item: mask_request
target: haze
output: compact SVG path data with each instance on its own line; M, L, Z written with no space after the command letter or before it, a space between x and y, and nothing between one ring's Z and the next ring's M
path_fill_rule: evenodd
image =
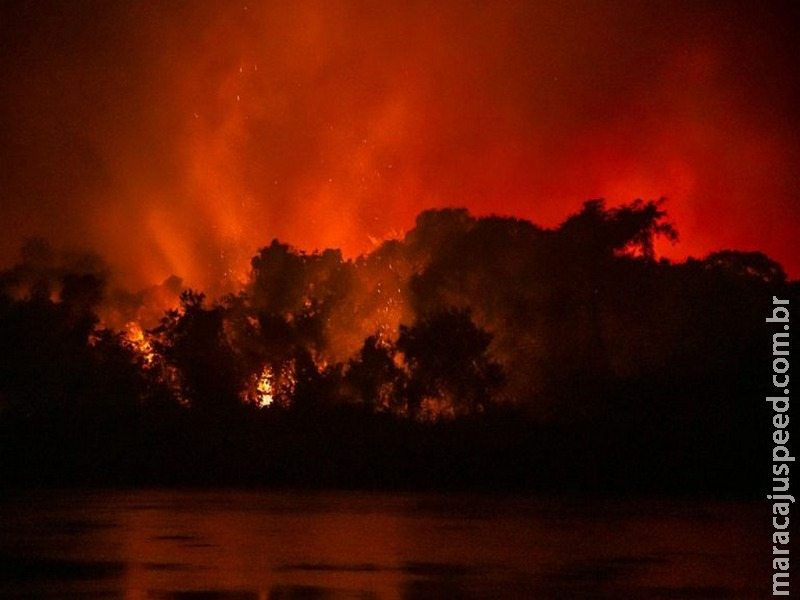
M675 260L724 248L764 251L796 278L800 265L792 237L799 229L797 70L796 3L634 2L375 3L371 2L302 2L67 2L5 3L0 11L0 43L5 62L0 82L0 172L1 264L14 264L24 239L42 237L61 247L89 248L106 258L121 285L146 286L178 274L186 284L211 289L245 278L249 257L276 237L305 250L339 246L348 257L370 250L376 242L412 228L416 214L429 207L464 206L477 215L512 215L551 227L579 209L585 199L604 197L611 206L637 199L667 197L665 207L682 236L679 245L662 244L657 251Z

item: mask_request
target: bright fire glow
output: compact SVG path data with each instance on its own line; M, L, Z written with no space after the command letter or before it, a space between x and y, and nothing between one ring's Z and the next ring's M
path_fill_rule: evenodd
M591 198L605 197L611 206L641 198L668 197L667 209L682 235L680 245L656 248L672 257L699 256L725 247L763 250L797 276L800 260L795 249L800 207L796 200L796 69L788 9L692 2L692 11L672 8L671 3L545 2L464 3L453 0L376 7L364 2L304 0L242 4L218 1L105 3L86 14L82 3L62 3L56 15L44 8L25 10L6 26L9 52L0 81L3 134L0 221L11 224L0 238L0 263L13 263L23 240L35 234L66 246L89 244L110 261L116 282L133 290L159 283L174 274L212 296L237 288L255 251L275 237L304 250L339 246L349 258L371 249L371 240L413 227L415 215L427 208L464 205L475 215L508 214L553 227ZM41 45L41 31L61 32Z
M150 368L154 366L156 359L156 355L151 341L145 334L141 326L138 322L130 322L125 325L124 339L126 340L128 347L132 349L140 359L145 368Z
M290 362L276 367L268 365L264 365L261 370L251 376L247 387L241 394L241 399L261 409L275 405L285 405L288 399L294 391L296 381L294 372Z
M256 392L255 400L258 407L269 407L274 401L274 378L272 370L269 367L265 366L258 377L255 388Z

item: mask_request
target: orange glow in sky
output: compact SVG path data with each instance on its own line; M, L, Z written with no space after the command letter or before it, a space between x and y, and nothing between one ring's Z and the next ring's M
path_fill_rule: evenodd
M305 250L339 246L348 257L369 250L376 241L411 228L418 212L431 207L464 206L476 215L505 214L553 227L591 198L604 197L611 206L638 198L668 197L666 207L682 236L679 245L658 248L674 260L727 248L764 251L796 278L800 265L793 237L799 230L798 182L797 57L792 4L729 3L503 2L465 6L463 2L409 3L330 2L165 4L140 0L122 6L52 1L2 9L0 30L7 65L0 79L0 124L3 134L0 263L14 263L22 240L38 235L61 245L89 247L106 256L122 284L142 288L176 273L190 286L222 289L246 276L249 257L276 237Z

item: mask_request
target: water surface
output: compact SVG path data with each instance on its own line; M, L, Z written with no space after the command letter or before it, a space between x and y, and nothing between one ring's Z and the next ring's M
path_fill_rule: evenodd
M768 508L758 504L640 499L583 501L519 496L323 492L168 491L66 492L6 493L0 501L0 598L14 598L237 599L268 599L272 600L562 598L698 599L767 597L770 586Z

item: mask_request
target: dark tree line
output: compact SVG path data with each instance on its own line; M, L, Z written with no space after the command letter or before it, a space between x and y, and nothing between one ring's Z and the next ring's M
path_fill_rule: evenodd
M9 484L44 483L146 484L225 483L293 485L493 487L751 492L761 489L769 448L769 422L761 400L769 388L771 333L763 321L773 295L797 301L798 284L788 281L780 266L761 253L726 250L678 264L654 259L654 238L677 239L660 202L638 201L613 210L593 200L555 229L542 229L527 221L502 217L474 218L462 209L425 211L404 239L389 241L353 261L335 250L306 254L274 240L253 258L250 282L240 292L215 300L188 289L152 329L111 330L100 316L123 312L118 303L144 297L108 290L104 263L93 256L60 261L43 241L27 244L20 264L0 274L0 461Z

